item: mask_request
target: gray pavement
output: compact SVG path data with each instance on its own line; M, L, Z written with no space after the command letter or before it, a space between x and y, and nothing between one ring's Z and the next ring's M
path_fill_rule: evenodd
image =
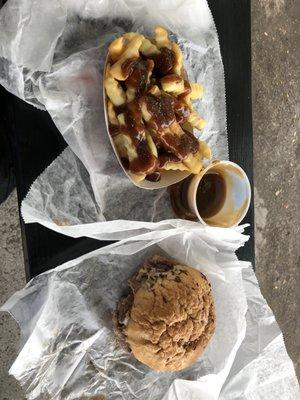
M300 242L299 179L300 175L299 108L300 104L299 89L296 73L299 68L299 50L300 46L299 35L300 2L296 0L257 0L252 2L252 10L253 110L255 200L256 226L256 257L257 275L262 292L272 309L283 332L287 349L296 366L299 378L300 372L300 293L299 289L300 279Z
M299 32L300 2L296 0L252 0L253 92L255 206L256 222L255 228L256 240L256 265L258 278L262 292L272 309L283 332L288 352L294 363L299 379L300 375L300 292L298 288L300 284L299 245L300 241L299 226L300 221L299 200L299 162L300 156L299 133L299 83L296 76L296 71L299 66ZM0 208L0 301L1 305L10 295L23 286L25 282L16 194L14 192ZM19 332L16 324L8 315L0 315L0 400L20 400L24 398L18 384L6 373L17 354Z
M2 305L4 301L10 297L15 291L21 289L25 283L25 275L23 258L22 245L19 221L16 192L14 192L5 203L0 206L0 260L1 265L0 270L0 304ZM19 330L16 322L7 314L0 313L0 400L19 400L23 399L22 392L18 384L7 372L18 353Z

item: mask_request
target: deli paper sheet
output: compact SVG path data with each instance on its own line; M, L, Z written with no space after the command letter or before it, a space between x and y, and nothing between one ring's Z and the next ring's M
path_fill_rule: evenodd
M108 203L114 207L103 210L107 220L103 221L100 216L99 207L95 199L87 172L83 165L71 149L67 148L36 180L32 185L26 197L22 203L21 211L23 218L26 223L38 222L51 229L63 234L74 237L88 236L92 238L108 240L122 239L152 232L152 237L156 237L158 230L167 230L173 228L190 230L199 228L199 223L185 220L176 219L171 209L169 194L167 190L160 192L159 196L156 191L147 191L147 198L141 198L138 193L139 189L132 185L120 196L112 193ZM125 216L123 204L130 205ZM221 230L226 238L227 231Z
M238 240L227 230L227 238L218 243L214 229L207 231L202 228L195 232L177 232L173 229L166 236L155 239L130 240L97 250L60 266L35 278L22 290L13 295L2 308L15 318L21 329L21 350L10 371L19 381L25 390L28 399L39 399L73 400L101 394L101 399L152 400L257 400L296 400L298 387L292 363L286 352L281 334L273 315L262 296L250 264L238 261L231 249L234 244L240 246L248 238L237 232ZM211 283L216 307L216 331L204 353L192 367L176 373L165 373L155 372L137 361L133 356L120 348L113 333L112 314L118 300L126 290L128 280L149 255L163 254L203 271Z
M64 225L86 224L95 221L102 222L103 233L116 238L136 233L145 222L150 223L174 218L169 202L167 189L151 191L135 187L125 175L117 160L109 140L104 121L102 90L102 75L108 44L116 37L127 31L137 31L152 35L154 25L161 24L171 32L171 38L179 43L184 55L184 63L190 79L204 85L204 98L196 103L196 108L207 124L199 136L211 146L215 159L228 159L224 75L217 33L211 13L205 0L152 0L105 0L101 1L87 0L8 0L0 12L0 83L10 91L26 101L49 112L54 122L70 147L88 171L82 182L68 180L56 200L54 213L54 204L48 204L48 210L41 215L41 206L37 201L61 189L62 177L69 173L63 169L76 164L72 155L67 153L52 167L57 179L48 173L42 174L34 189L36 196L29 195L25 203L35 212L34 216L23 213L25 221L43 222L50 219L55 228ZM80 199L82 187L91 186L95 204L81 202L84 209L80 222L74 214L73 198ZM80 235L79 231L70 230L72 236ZM47 213L52 206L51 216Z

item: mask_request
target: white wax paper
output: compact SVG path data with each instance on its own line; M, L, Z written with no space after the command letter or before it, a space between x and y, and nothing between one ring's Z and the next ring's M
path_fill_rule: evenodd
M0 13L0 82L9 90L30 103L49 112L59 130L72 150L87 168L89 175L85 176L84 187L90 180L97 206L92 206L97 212L92 219L103 222L103 232L110 232L114 239L122 235L125 225L127 231L139 231L142 221L151 223L174 218L168 202L167 189L151 191L135 187L121 169L110 143L104 121L102 91L102 74L108 43L126 31L138 31L151 35L155 24L163 24L171 33L172 40L177 40L184 53L184 63L190 79L204 85L204 97L195 106L208 124L199 136L208 142L216 159L228 159L225 101L224 74L216 29L206 0L169 1L157 0L116 0L112 1L72 0L64 1L60 0L9 0ZM72 192L66 183L52 215L52 222L58 226L63 211L66 215L65 224L79 224L73 213L72 198L81 196L82 184L76 185L71 182ZM57 180L51 179L47 173L39 178L40 188L35 187L36 192L47 188L48 192L36 194L39 199L57 191ZM74 162L70 159L52 168L61 178L68 172L62 170ZM31 210L41 209L33 196L29 196ZM92 209L82 201L85 216ZM40 216L36 212L35 219L49 219L49 214ZM88 223L92 221L87 218L81 223ZM78 231L71 234L78 235Z
M244 243L246 237L236 232L238 240L232 238L232 230L227 230L227 239L218 244L215 228L200 229L192 232L178 232L174 229L163 238L125 241L93 252L58 267L33 279L24 289L16 293L1 309L11 313L20 326L22 337L21 350L10 371L20 382L24 388L28 399L78 399L85 395L103 395L105 399L198 400L234 399L285 400L296 400L298 386L292 363L286 352L280 331L270 310L261 295L250 264L238 261L231 249ZM205 351L193 367L177 373L160 373L152 370L135 360L133 356L120 348L113 333L111 315L119 298L123 295L127 285L126 281L138 268L146 257L157 253L166 255L193 266L203 272L211 283L216 306L216 331Z
M142 199L139 195L139 189L132 185L119 196L112 192L109 198L110 207L104 211L105 221L101 218L98 205L95 200L87 171L74 153L68 147L36 180L32 185L26 197L22 203L21 211L23 218L26 223L38 222L47 227L60 233L73 237L87 236L93 238L107 240L122 239L154 231L153 238L156 231L170 228L195 229L199 228L199 223L185 220L176 219L171 207L168 190L163 190L157 198L157 191L147 191L147 197ZM123 204L130 205L125 215Z

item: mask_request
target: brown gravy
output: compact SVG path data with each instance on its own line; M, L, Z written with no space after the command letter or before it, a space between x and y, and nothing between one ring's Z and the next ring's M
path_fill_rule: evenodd
M161 173L159 172L154 172L152 173L148 175L147 175L145 179L152 182L156 182L160 181L161 177Z
M184 130L180 127L181 131L174 135L172 123L182 124L187 121L190 111L187 105L181 100L168 94L157 96L152 95L148 91L152 84L149 80L150 75L157 79L173 81L181 78L171 73L175 60L175 53L167 47L162 47L159 54L147 59L143 57L136 57L126 60L120 67L128 79L120 83L124 89L134 89L135 97L133 101L114 108L117 115L123 113L125 118L125 125L109 125L109 132L112 137L122 134L130 137L138 156L130 162L122 159L123 167L137 174L146 174L149 181L159 181L161 174L157 169L161 169L167 161L178 162L185 158L188 154L197 152L199 148L199 142L193 134ZM152 154L146 138L146 132L150 132L158 151L158 159ZM141 106L144 101L151 118L147 122L143 120ZM189 83L185 80L185 95L191 91Z
M153 60L144 60L140 58L133 58L125 61L122 65L122 71L129 77L125 81L125 86L128 88L134 88L137 96L139 96L146 91L149 73L153 70L154 64Z
M200 216L204 219L209 218L217 214L222 208L224 204L226 196L226 183L222 175L216 172L209 172L203 176L198 187L197 192L196 198L197 206Z
M148 144L146 140L145 133L146 135L145 128L142 118L142 114L138 102L133 101L127 105L125 112L125 120L126 126L121 126L122 133L126 134L131 137L134 146L137 152L138 157L133 160L130 164L130 170L134 173L150 173L156 169L157 163L156 157L150 152Z
M170 126L175 120L175 114L173 108L173 101L171 96L163 96L157 97L148 93L145 97L146 104L149 111L152 117L152 122L155 123L154 130L162 130Z
M168 74L168 72L172 69L175 62L175 56L174 52L166 47L162 47L159 54L155 55L152 57L154 61L155 64L154 71L158 76L162 76Z
M175 121L183 123L188 117L189 111L186 105L170 96L163 95L159 97L146 93L143 97L138 97L131 102L117 108L117 113L124 113L126 126L116 126L110 125L109 130L112 137L114 137L121 133L130 136L137 151L138 158L131 162L129 167L132 172L137 173L152 173L156 167L162 167L167 161L177 162L185 158L188 154L197 152L199 148L199 144L197 138L190 132L183 130L181 135L175 135L167 130ZM163 148L168 156L168 160L164 157L155 160L148 147L145 137L146 129L150 130L158 148ZM143 120L140 105L140 100L144 100L151 115L151 119L145 124Z
M134 67L139 58L137 57L133 58L131 58L126 60L121 66L122 72L127 76L129 76L131 74Z
M168 151L176 154L179 159L184 159L188 154L197 152L199 148L199 143L196 137L189 132L183 130L181 135L175 135L168 131L166 128L170 127L178 119L182 121L188 118L189 112L183 104L177 100L175 101L172 96L166 96L166 95L158 97L149 94L145 96L147 108L151 115L151 119L148 123L151 130L155 132L156 140Z

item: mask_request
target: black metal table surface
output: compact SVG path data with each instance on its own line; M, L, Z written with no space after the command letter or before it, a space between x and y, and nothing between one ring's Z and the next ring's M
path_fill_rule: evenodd
M243 167L246 172L253 187L252 126L251 97L251 59L250 0L208 0L215 21L218 32L225 73L225 77L229 147L230 159ZM27 193L32 183L42 172L61 152L67 146L51 119L48 113L38 110L7 92L0 85L0 116L1 122L11 142L16 180L19 205ZM74 239L57 233L38 224L25 224L20 217L26 274L28 280L40 273L109 243L86 238ZM254 266L254 213L252 196L251 205L244 222L251 225L245 232L250 235L250 240L237 252L240 259L251 261Z

